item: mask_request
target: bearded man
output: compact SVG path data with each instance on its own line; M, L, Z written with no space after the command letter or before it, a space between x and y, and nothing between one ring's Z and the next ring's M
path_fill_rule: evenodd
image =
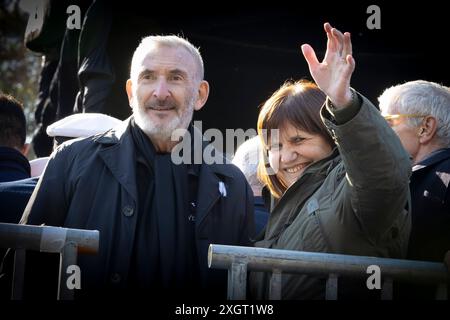
M100 248L97 256L80 255L78 262L81 272L81 289L76 292L76 297L108 296L113 297L157 297L161 299L171 297L226 297L226 271L207 269L207 252L209 244L249 245L253 230L253 200L250 188L241 172L231 164L182 163L178 165L171 162L171 152L180 140L171 138L175 130L183 129L192 136L201 134L190 124L194 110L199 110L206 104L210 86L204 79L203 61L197 48L186 40L176 36L151 36L143 39L133 55L130 78L125 85L133 115L119 126L103 134L64 144L54 152L43 175L24 212L21 222L36 225L42 224L83 229L96 229L100 231Z

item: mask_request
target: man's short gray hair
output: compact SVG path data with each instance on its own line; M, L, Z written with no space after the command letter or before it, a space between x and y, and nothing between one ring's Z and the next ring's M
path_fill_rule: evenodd
M203 60L200 53L199 49L187 40L181 37L174 35L168 35L164 36L158 35L156 36L148 36L142 39L140 43L136 49L133 55L130 72L130 77L133 81L137 75L137 71L138 65L142 60L148 52L151 47L157 45L169 47L173 48L176 47L181 47L188 51L194 59L195 63L197 66L197 71L194 76L198 82L204 79L204 67Z
M393 86L385 90L378 99L380 108L383 113L396 114L412 114L431 115L437 119L437 130L436 134L439 141L447 147L450 147L450 88L436 83L422 80L405 82L404 84ZM406 118L410 126L416 127L420 125L422 118Z

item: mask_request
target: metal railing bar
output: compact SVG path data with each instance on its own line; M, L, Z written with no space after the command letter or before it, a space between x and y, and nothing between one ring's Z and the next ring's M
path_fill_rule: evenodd
M269 290L269 299L272 300L281 300L281 291L282 275L282 271L278 269L274 269L271 275Z
M381 290L381 300L392 300L393 298L393 282L392 278L386 277L384 280Z
M11 298L13 300L21 300L23 297L23 291L24 281L25 269L26 253L26 249L16 249L14 255L13 281L13 285L12 289Z
M217 245L212 244L209 248L208 257L208 264L210 268L228 269L232 262L237 259L247 262L247 269L253 271L271 271L275 269L280 269L285 273L319 275L326 275L333 273L348 277L367 277L366 271L368 266L373 265L379 266L382 271L382 275L396 280L401 282L420 283L448 283L450 278L448 271L443 263L373 257L357 256L337 254L307 252L287 250L271 249L235 246Z
M338 275L334 273L331 273L328 277L327 281L326 282L326 286L325 299L328 300L337 300L338 298Z
M64 247L60 255L60 263L58 285L58 293L57 300L73 300L75 291L74 289L69 289L68 284L68 278L71 274L67 272L69 266L75 266L77 263L77 247L75 243L67 243Z
M93 254L97 253L99 245L99 231L93 230L74 229L48 226L20 225L18 224L0 223L0 247L7 248L12 248L16 249L20 248L24 248L28 250L39 251L52 252L56 253L61 252L64 243L59 242L56 246L53 242L49 245L47 240L51 239L51 235L57 235L59 238L63 233L65 242L73 242L77 244L78 250L82 254L89 253Z
M228 300L246 300L247 271L247 267L246 263L237 262L233 262L231 266L228 271Z

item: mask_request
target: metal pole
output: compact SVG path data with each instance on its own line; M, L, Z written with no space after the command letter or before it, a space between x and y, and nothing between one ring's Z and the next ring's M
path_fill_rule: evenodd
M393 300L393 279L388 277L384 279L384 282L382 286L381 295L381 300Z
M337 300L338 298L338 275L334 273L330 273L326 282L326 288L325 299L328 300Z
M278 269L275 269L272 273L270 281L269 294L269 299L272 300L281 300L281 293L282 271Z
M60 253L60 271L59 276L58 299L73 299L74 295L74 290L69 288L67 284L67 279L72 275L67 273L69 266L76 266L78 253L89 254L94 254L98 252L99 246L99 231L93 230L74 229L48 226L40 226L0 223L0 247L16 249L15 255L14 268L12 299L21 299L23 296L23 288L25 265L25 258L26 250L54 253Z
M339 276L366 277L366 271L368 266L373 265L378 265L383 276L404 282L415 283L448 283L450 278L446 268L443 263L439 263L408 260L334 254L296 251L235 246L216 245L212 244L209 249L208 258L208 264L210 268L228 269L234 259L240 259L247 262L247 266L248 270L257 271L271 271L275 269L279 269L286 273L318 275L327 275L331 273L339 274Z
M93 230L73 229L49 226L20 225L18 224L0 223L0 247L7 248L24 248L28 250L51 252L56 253L61 251L64 245L62 238L64 236L66 242L76 242L80 253L89 253L94 254L98 252L99 244L99 231ZM57 235L56 241L53 236Z
M246 298L247 271L247 267L246 263L238 262L233 262L228 270L228 300L245 300Z
M75 294L74 288L69 288L69 278L71 274L68 269L71 266L77 266L77 247L75 243L69 242L64 246L63 250L60 255L60 264L58 286L58 291L57 300L74 300L74 292ZM76 273L74 276L77 277Z
M26 249L16 249L14 255L14 265L12 291L11 300L21 300L23 297L24 277L25 271Z
M448 295L447 284L443 283L442 284L438 284L435 296L436 301L437 300L446 300L448 299Z

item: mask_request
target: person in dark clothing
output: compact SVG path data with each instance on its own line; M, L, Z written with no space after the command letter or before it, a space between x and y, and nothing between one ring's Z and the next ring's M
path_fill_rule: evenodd
M408 249L407 258L413 260L422 260L438 262L444 261L444 256L450 249L450 188L450 92L449 88L432 82L420 80L409 82L389 88L379 97L380 107L387 121L398 135L404 147L411 156L413 164L410 185L412 204L412 226ZM400 297L406 298L429 299L434 298L436 288L421 286L406 286L401 289Z
M79 0L75 1L63 0L47 0L37 2L23 1L22 7L29 15L24 40L26 47L32 51L43 55L43 68L40 75L37 104L35 110L35 119L37 126L33 136L33 146L35 154L39 157L46 157L53 151L52 139L47 136L46 129L48 125L69 115L74 112L75 98L78 91L78 48L80 29L67 27L67 10L70 5L77 5L80 9L80 18L83 17L93 0Z
M29 145L25 143L26 139L26 121L22 104L10 95L0 93L0 195L0 222L17 223L32 192L29 183L31 171L30 165L26 157ZM0 299L4 299L6 291L3 285L5 279L0 278ZM26 186L21 184L20 189L14 188L12 189L11 185L15 185L17 181L26 181ZM0 263L6 251L4 248L0 248ZM5 188L10 189L13 194L4 192ZM23 191L26 187L26 192Z
M47 134L50 139L54 140L54 148L56 149L58 145L68 140L100 134L120 124L120 120L103 114L93 113L84 113L80 114L75 114L55 122L47 127ZM31 178L7 182L0 182L0 223L18 223L29 200L47 163L49 158L39 158L42 167L35 171L35 175L33 175L33 165L32 168L32 176ZM11 294L13 251L5 257L6 249L0 247L0 263L5 256L4 263L7 267L0 266L0 300L10 299Z
M39 178L37 177L25 179L0 183L0 223L19 223L21 217L23 212L36 185ZM0 253L0 259L3 257Z
M0 178L0 182L14 181L31 177L30 176L30 166L26 156L28 151L29 145L25 143L26 139L26 120L22 104L11 96L1 93L0 94Z
M75 114L55 122L46 128L48 137L55 140L53 144L55 148L64 141L81 137L86 137L102 133L120 124L121 120L102 114L94 113ZM19 223L20 219L32 193L45 166L49 158L39 158L42 162L40 172L34 175L30 178L23 179L6 182L0 182L0 222L7 223Z
M235 166L218 162L212 163L203 161L202 135L191 123L193 111L201 109L208 99L209 84L204 79L203 62L198 50L186 40L176 36L151 36L143 39L133 55L130 76L126 88L133 115L120 126L101 135L65 143L54 152L41 179L24 212L21 223L49 225L100 230L100 248L97 256L79 256L79 266L82 271L81 288L74 295L80 299L99 296L120 297L190 297L214 297L225 298L227 272L222 270L209 270L207 264L207 253L209 244L250 245L250 237L253 233L253 199L250 188L241 172ZM201 146L193 151L188 148L199 141ZM177 154L184 155L181 163L176 162ZM173 139L173 135L178 133L180 139Z

